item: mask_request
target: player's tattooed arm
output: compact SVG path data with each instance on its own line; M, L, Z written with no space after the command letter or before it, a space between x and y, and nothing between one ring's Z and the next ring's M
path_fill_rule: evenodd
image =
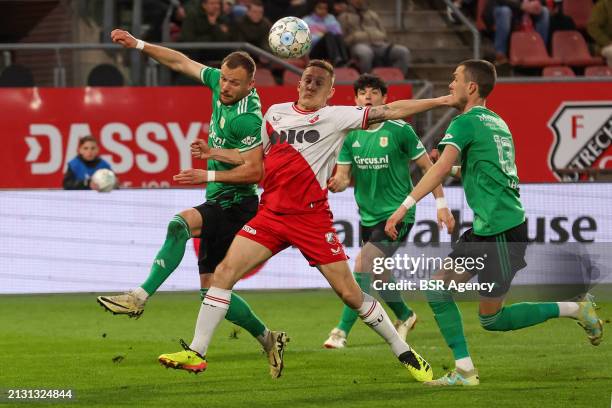
M403 119L412 115L430 110L437 107L450 106L454 105L453 97L449 95L430 99L406 100L400 100L379 106L371 107L368 114L368 124L372 124L394 119Z
M184 54L178 51L168 48L143 42L141 50L155 60L173 70L193 78L199 81L201 72L205 65L190 59ZM140 41L134 37L126 30L116 29L111 32L111 38L113 42L121 45L126 48L136 48Z

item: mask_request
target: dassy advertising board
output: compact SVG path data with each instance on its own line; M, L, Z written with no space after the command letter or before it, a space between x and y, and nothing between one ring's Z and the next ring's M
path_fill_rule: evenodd
M130 190L125 189L104 194L93 191L0 191L0 293L104 292L123 291L138 286L146 279L152 262L165 238L168 222L178 211L204 202L204 190L162 189ZM521 199L525 205L529 240L563 249L565 244L576 243L599 250L608 248L603 256L588 262L604 265L596 280L612 283L605 258L612 258L612 184L555 184L533 184L521 186ZM292 289L329 287L316 268L310 267L299 251L290 247L278 254L238 283L237 289ZM409 241L417 246L402 251L415 259L421 258L424 246L453 241L470 226L474 216L467 206L462 188L450 187L444 190L457 223L457 231L452 235L438 229L434 198L426 197L417 205L416 222L409 235ZM341 193L330 194L330 204L333 211L338 240L343 244L352 264L359 250L359 218L351 188ZM179 267L162 286L161 290L196 290L199 286L196 251L198 246L191 240ZM540 274L526 269L519 272L515 284L547 284ZM551 268L550 264L530 248L527 253L527 264Z
M488 107L498 113L508 124L514 139L518 172L521 182L539 182L570 181L579 179L579 174L560 174L557 169L580 169L589 168L612 169L612 81L605 82L570 82L498 83L488 101Z
M0 122L2 126L2 147L0 154L3 170L0 174L0 188L60 188L67 163L76 156L79 137L94 135L100 142L101 157L108 161L119 177L122 187L170 187L173 175L181 169L202 167L205 163L191 158L190 143L197 138L207 139L211 111L211 91L203 86L199 87L109 88L42 88L0 89ZM264 113L271 104L297 100L297 87L279 86L258 88ZM337 86L331 104L354 105L354 92L352 86ZM410 98L413 92L410 84L389 87L389 100Z

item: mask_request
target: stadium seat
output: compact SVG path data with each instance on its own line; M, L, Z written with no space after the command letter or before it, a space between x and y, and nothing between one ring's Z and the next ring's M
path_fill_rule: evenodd
M572 18L575 24L577 29L583 30L585 29L593 7L593 0L563 0L563 12Z
M30 70L26 67L22 65L10 65L3 70L0 74L0 87L34 87L34 79L32 74Z
M553 58L548 55L546 48L542 39L538 33L534 31L518 31L512 33L510 44L510 65L533 68L558 65L561 65L561 61L557 58Z
M584 75L587 77L595 77L612 76L612 68L607 66L589 66L591 67L586 67Z
M590 55L586 42L580 32L576 31L554 31L552 39L552 53L553 57L559 58L564 65L575 66L582 66L599 65L603 64L603 59L600 57L594 57Z
M258 86L272 86L276 85L276 82L270 70L265 68L261 68L256 70L255 79L255 85Z
M399 68L393 67L377 67L372 69L372 74L376 75L386 81L401 81L406 80L402 72Z
M476 15L476 26L479 31L486 31L487 27L484 21L483 16L484 11L486 6L487 0L477 0Z
M544 68L542 74L543 77L575 77L575 73L570 67L566 66L550 66Z
M348 67L340 67L334 69L335 75L335 80L338 82L352 83L359 78L359 73L356 69Z
M104 87L109 86L124 86L124 78L121 72L114 65L108 64L99 64L92 69L89 74L87 78L87 85L90 86Z
M291 71L287 70L285 70L283 74L283 85L296 85L299 83L300 77L299 75Z

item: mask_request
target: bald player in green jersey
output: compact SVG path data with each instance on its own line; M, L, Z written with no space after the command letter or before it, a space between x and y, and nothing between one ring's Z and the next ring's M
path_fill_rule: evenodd
M355 197L359 210L361 235L363 248L355 259L354 277L363 291L369 294L372 278L372 266L374 258L391 257L400 243L404 243L415 221L415 208L411 209L403 218L397 242L393 244L384 233L384 227L387 219L395 210L413 187L410 172L410 162L414 161L425 173L432 165L423 145L411 126L402 120L390 120L372 125L367 130L353 130L347 135L338 158L336 174L329 180L328 187L332 192L344 191L348 186L352 175L355 179ZM377 106L385 104L387 95L387 86L384 81L375 75L363 74L354 82L355 101L357 106ZM405 339L417 320L417 316L406 304L398 291L386 290L380 292L381 297L397 317L396 328L401 337ZM323 345L326 349L344 348L347 342L347 338L358 316L356 311L344 305L340 321ZM437 201L439 224L445 223L451 233L454 226L454 219L448 208L440 185L432 192ZM387 281L392 281L392 275L387 271L381 277Z
M200 276L201 298L205 297L211 282L214 270L224 257L235 235L256 213L258 206L257 183L263 178L263 153L261 137L262 113L260 99L254 86L255 62L246 52L231 52L223 61L220 69L209 67L189 59L183 54L171 49L143 42L124 30L115 30L111 33L112 41L128 48L136 48L173 70L198 80L212 91L212 115L210 121L208 144L201 140L194 141L191 146L192 153L196 158L207 159L207 169L185 169L173 179L182 184L206 184L206 203L182 211L173 217L168 226L166 239L154 260L148 277L141 286L123 295L97 297L98 303L113 313L137 317L143 313L146 302L178 266L183 258L187 241L192 237L201 237L198 263ZM272 331L257 317L243 298L233 292L226 319L248 331L262 345L268 356L271 376L275 378L280 377L283 367L283 353L287 338L286 333ZM196 372L203 371L206 367L199 363L184 368Z
M397 225L417 202L442 182L449 172L461 177L467 202L474 213L473 227L462 234L450 255L451 259L484 257L484 268L461 273L452 269L440 270L432 278L443 280L444 284L466 282L477 274L479 282L493 285L488 290L480 290L479 314L481 326L488 331L511 331L539 324L551 318L566 317L574 319L583 327L591 344L599 345L603 335L603 327L590 300L582 302L553 302L504 304L504 298L516 273L525 266L525 254L527 247L527 229L524 210L520 200L519 187L512 134L503 119L486 107L486 99L493 89L496 81L495 67L485 60L469 60L460 64L454 72L452 81L449 86L455 107L462 113L454 118L439 145L442 153L436 163L424 176L387 222L385 232L392 238L398 238ZM428 301L440 330L455 359L455 368L445 376L426 384L438 386L470 386L479 384L479 376L468 351L459 310L449 290L427 291ZM460 169L453 165L460 156L461 162Z

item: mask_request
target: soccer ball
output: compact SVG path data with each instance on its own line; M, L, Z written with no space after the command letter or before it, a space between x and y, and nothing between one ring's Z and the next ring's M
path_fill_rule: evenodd
M308 25L302 19L295 17L284 17L275 22L270 30L268 39L270 47L274 54L282 58L298 58L308 53L311 47L311 34Z
M97 191L102 192L109 192L115 188L117 182L117 178L114 172L108 169L100 169L95 172L91 178L91 182L95 183L97 186Z

